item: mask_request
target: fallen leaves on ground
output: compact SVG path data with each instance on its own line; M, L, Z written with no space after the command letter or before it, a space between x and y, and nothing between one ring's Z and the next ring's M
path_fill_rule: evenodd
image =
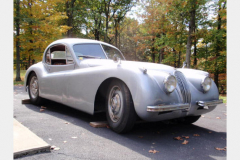
M60 148L55 146L51 146L50 149L53 150L60 150Z
M46 109L46 107L42 106L41 105L41 109Z
M201 136L198 134L193 134L193 136Z
M78 137L72 137L70 138L76 139Z
M154 154L160 151L154 150L149 150L149 153L153 153Z
M175 140L183 140L179 135L178 137L174 137Z
M44 111L44 109L40 109L40 112Z
M215 147L216 150L222 151L226 151L227 147L223 148L221 148Z
M186 140L184 140L182 144L186 145L187 143L188 145L188 141Z
M189 136L181 136L184 138L189 139Z

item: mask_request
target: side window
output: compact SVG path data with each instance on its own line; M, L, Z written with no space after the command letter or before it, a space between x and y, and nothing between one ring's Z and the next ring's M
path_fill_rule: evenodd
M120 52L116 49L106 45L102 45L103 48L109 59L113 59L114 57L115 56L123 60L124 60L124 59Z
M100 45L101 44L75 44L73 47L73 49L77 58L81 59L88 58L97 58L106 59L106 57Z
M51 64L50 53L50 49L48 49L46 54L45 57L45 61L49 66Z
M57 45L51 48L50 49L51 61L51 65L66 65L66 57L65 46L63 45Z
M66 46L66 52L67 64L73 64L74 63L73 58L68 48Z

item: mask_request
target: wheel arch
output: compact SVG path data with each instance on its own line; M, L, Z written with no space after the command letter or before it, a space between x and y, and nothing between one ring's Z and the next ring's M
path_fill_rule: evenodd
M37 75L35 71L33 70L31 70L28 74L26 78L26 87L27 87L29 83L29 79L32 73L35 73Z
M107 92L108 88L111 82L115 80L118 80L124 83L127 87L130 93L130 95L132 99L133 100L131 91L127 84L122 80L118 78L114 77L110 77L106 79L99 85L98 90L97 90L94 102L94 112L99 111L105 111L105 109L106 97L105 99ZM135 110L135 107L134 108Z

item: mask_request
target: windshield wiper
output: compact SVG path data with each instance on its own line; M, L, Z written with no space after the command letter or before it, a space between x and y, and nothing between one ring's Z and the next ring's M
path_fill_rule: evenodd
M81 55L77 57L91 58L100 59L102 58L100 57L92 56L86 55Z

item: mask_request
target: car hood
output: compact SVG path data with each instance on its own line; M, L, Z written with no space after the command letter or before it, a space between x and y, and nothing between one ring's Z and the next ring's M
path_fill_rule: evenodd
M129 68L129 67L134 68L144 69L151 70L162 71L170 73L173 73L176 69L173 67L166 65L154 63L145 62L127 61L121 61L120 64L121 66ZM82 66L95 67L102 66L106 66L117 65L119 64L113 61L113 60L95 59L87 59L80 62L81 67Z

